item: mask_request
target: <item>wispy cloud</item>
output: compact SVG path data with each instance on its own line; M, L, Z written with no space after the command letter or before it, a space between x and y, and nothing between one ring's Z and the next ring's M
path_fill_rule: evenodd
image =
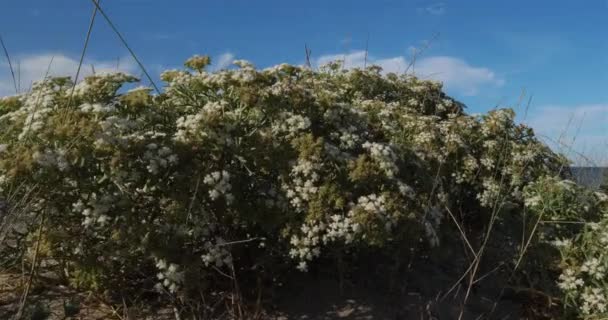
M467 96L472 96L477 95L480 89L487 86L498 87L503 85L505 81L489 68L472 66L464 60L459 58L447 56L434 56L417 59L414 65L409 71L413 71L418 77L442 81L447 90L453 90ZM360 68L364 66L366 62L366 55L365 51L355 51L347 54L339 54L323 55L316 60L316 65L320 66L332 61L340 60L344 61L345 68ZM385 58L378 58L368 54L367 61L367 65L377 65L382 67L385 73L393 72L396 73L401 73L407 70L410 60L403 56L397 56Z
M598 104L570 106L549 105L531 109L528 122L526 121L545 142L556 150L562 152L567 155L579 165L608 165L608 130L606 125L608 121L608 103L606 104Z
M428 14L436 16L442 15L446 13L447 7L446 9L446 4L443 2L438 2L428 5L424 6L417 9L418 13Z
M64 54L40 53L42 54L16 56L13 60L13 66L19 79L21 91L26 91L34 81L38 81L43 79L48 69L49 71L49 76L75 76L78 67L79 59ZM120 71L136 75L139 73L137 64L129 57L112 60L101 60L85 59L80 74L80 79L93 73L93 67L96 73L107 72ZM7 62L0 62L0 96L15 94L14 89L13 82L9 67Z
M349 46L352 42L353 40L351 36L348 36L344 37L344 38L340 40L340 44L344 46Z
M224 69L231 65L235 58L234 54L230 53L231 52L227 52L220 55L214 59L212 59L211 71L215 71L219 70Z

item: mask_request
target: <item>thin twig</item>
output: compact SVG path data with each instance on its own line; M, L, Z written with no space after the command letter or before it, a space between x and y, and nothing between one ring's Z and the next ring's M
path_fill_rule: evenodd
M561 141L558 141L548 136L544 135L540 135L538 136L551 142L559 145L566 148L568 152L575 153L575 154L583 159L593 166L600 166L597 162L589 158L583 154L573 149L572 146L568 145Z
M21 92L21 63L18 59L17 61L17 83L18 87L17 91L20 92Z
M491 274L495 272L506 263L503 261L502 261L494 268L488 272L484 275L481 276L474 281L474 283L477 283L481 281L485 278L489 276Z
M93 11L88 28L86 35L85 40L80 57L79 62L71 91L67 107L70 108L77 83L78 82L81 69L89 42L90 38L93 28L98 9L97 5L102 0L93 0L96 5L93 9Z
M7 59L12 78L16 94L19 94L19 90L16 79L15 75L10 56L1 35L0 36L0 45L2 46L6 59Z
M305 46L305 52L306 64L309 69L312 69L311 56L311 51L308 47L306 43Z
M456 225L461 235L461 236L467 245L467 246L470 250L472 254L476 257L476 253L463 230L461 226L456 219L450 209L446 206L445 207L445 208L452 220Z
M24 310L26 305L28 296L31 289L31 287L35 273L37 265L41 239L42 237L42 233L46 215L46 211L42 211L41 219L37 235L37 241L35 246L33 259L27 284L26 285L21 301L16 317L16 319L21 319Z
M412 59L403 74L407 74L410 69L414 67L417 57L417 56L421 54L430 47L431 43L439 37L440 33L438 32L436 33L435 33L431 39L432 40L427 41L424 45L420 50L414 48L414 52L412 56Z
M261 239L259 238L256 237L256 238L247 239L243 240L239 240L230 242L220 243L222 244L217 244L217 246L225 246L229 245L240 244L250 242Z
M138 58L125 39L107 15L96 1L97 0L91 0L95 5L104 18L126 48L142 70L151 84L160 96L161 92L144 66Z
M189 222L190 220L191 215L191 211L193 207L197 197L200 184L201 177L199 173L196 183L194 193L192 197L191 201L189 205L187 215L186 222Z
M365 49L364 66L364 70L367 66L368 57L369 47L369 33L368 33L366 41Z

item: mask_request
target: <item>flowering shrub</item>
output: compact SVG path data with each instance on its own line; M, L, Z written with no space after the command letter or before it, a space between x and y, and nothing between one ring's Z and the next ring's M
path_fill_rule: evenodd
M608 264L608 257L605 249L608 242L608 222L606 218L608 210L604 210L604 216L599 222L587 224L581 233L571 239L558 239L554 243L560 251L562 258L562 273L559 277L558 286L564 293L565 297L564 301L568 309L587 319L602 319L608 317L608 303L606 299L608 292L607 272Z
M559 267L561 271L557 283L564 295L564 303L567 311L586 319L604 319L608 314L608 305L606 300L608 292L607 272L608 268L608 256L605 249L608 242L608 195L602 192L590 190L579 186L568 180L562 180L557 178L545 177L530 185L526 189L525 205L548 223L541 234L546 240L551 242L559 251L561 259Z
M185 62L190 69L164 71L165 91L159 95L142 86L125 92L119 88L137 79L121 73L95 75L75 85L67 78L55 78L36 83L28 94L0 99L0 191L5 199L29 198L27 203L14 202L26 212L23 217L31 235L44 217L42 257L59 262L60 272L77 285L90 288L109 289L132 287L152 287L180 295L225 281L225 272L237 272L264 262L269 269L285 263L304 271L314 265L317 257L341 251L356 254L358 248L383 248L388 243L417 243L423 239L428 246L441 245L445 208L459 208L468 215L462 219L487 219L501 201L521 206L524 188L541 177L555 174L564 161L537 140L529 127L515 123L512 109L499 109L483 115L467 115L462 104L443 94L440 84L406 75L382 74L379 68L345 70L334 62L317 71L284 64L259 71L242 59L234 62L238 68L209 73L204 70L211 60L197 56Z

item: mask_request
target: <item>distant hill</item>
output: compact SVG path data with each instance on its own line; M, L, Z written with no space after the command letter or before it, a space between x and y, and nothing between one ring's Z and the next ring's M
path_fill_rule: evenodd
M579 184L590 187L594 188L598 188L604 179L605 175L608 174L608 167L570 167L572 175L572 179Z

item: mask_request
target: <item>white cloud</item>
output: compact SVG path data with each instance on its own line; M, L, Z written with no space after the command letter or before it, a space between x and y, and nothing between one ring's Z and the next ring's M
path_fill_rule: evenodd
M316 66L321 66L333 61L339 60L344 62L344 68L363 68L366 64L366 51L356 51L351 53L347 54L323 55L316 60ZM367 58L367 65L377 65L383 68L383 72L401 72L405 70L408 65L403 57L396 57L385 59L375 59L369 55Z
M433 57L418 58L408 72L413 72L418 76L422 78L442 81L446 89L456 91L464 95L472 96L477 94L482 87L487 86L501 87L505 81L488 68L472 66L462 59L446 56L435 56ZM316 60L316 65L319 66L335 60L343 60L345 68L362 68L365 64L366 51L355 51L347 54L343 54L323 55ZM404 73L407 69L410 62L403 56L398 56L386 58L378 58L368 55L367 60L367 65L377 65L383 68L384 72Z
M46 53L42 54L19 56L13 58L13 67L21 85L21 92L27 91L32 82L41 80L49 69L49 76L69 76L74 77L78 67L79 59L76 57L70 57L64 54L55 54ZM115 61L85 59L81 69L79 80L93 73L93 66L96 73L103 72L107 72L120 71L135 75L139 75L139 70L137 64L129 57L113 60ZM0 64L0 96L14 94L14 87L12 78L7 61Z
M567 155L579 165L608 165L608 104L592 104L590 105L568 106L546 106L532 109L527 124L534 128L535 132L557 151L562 152Z
M481 87L485 85L490 85L498 87L504 85L505 81L488 68L471 66L465 61L461 59L447 56L437 56L435 57L430 57L417 60L414 69L420 76L442 81L449 90L457 90L468 96L476 95Z
M437 16L445 14L446 10L446 4L442 2L438 2L427 6L418 8L418 12L420 13L424 13Z
M212 59L211 70L211 71L215 71L219 70L224 69L231 65L235 58L234 54L230 53L231 52L226 52L217 57L215 63Z

